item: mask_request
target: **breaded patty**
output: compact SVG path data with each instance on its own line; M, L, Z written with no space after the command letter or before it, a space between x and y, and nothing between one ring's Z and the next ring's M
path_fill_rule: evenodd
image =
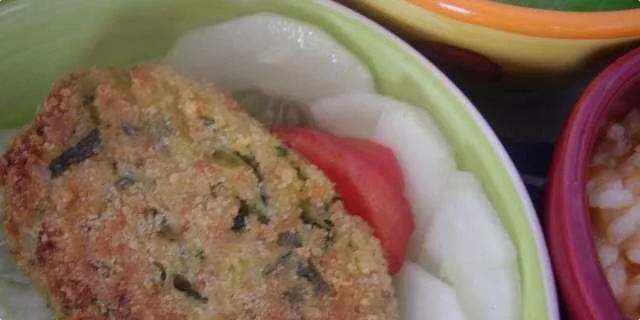
M71 75L56 84L33 123L13 141L0 163L0 179L4 193L5 225L15 259L46 298L58 319L398 319L391 281L380 244L364 221L347 213L326 176L272 136L232 100L210 86L149 65L125 70L101 69Z

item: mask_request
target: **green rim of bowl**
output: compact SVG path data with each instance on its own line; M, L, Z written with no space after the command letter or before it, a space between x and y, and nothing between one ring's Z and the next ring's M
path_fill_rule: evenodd
M470 103L444 75L412 49L385 30L358 15L327 0L304 1L294 0L117 0L14 0L0 4L0 73L4 79L0 83L0 128L16 127L32 119L37 105L46 94L54 80L77 68L114 65L121 66L150 61L161 57L181 34L194 28L261 11L271 11L308 22L321 28L341 42L371 68L378 90L382 93L427 109L453 147L459 168L473 172L480 181L516 246L523 294L523 320L557 319L557 305L547 251L533 207L513 166L502 146L484 120Z

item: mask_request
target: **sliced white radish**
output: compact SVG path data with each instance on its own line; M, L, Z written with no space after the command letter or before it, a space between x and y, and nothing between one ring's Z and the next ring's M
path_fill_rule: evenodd
M463 320L467 319L461 307L455 292L452 287L430 274L419 266L407 260L402 269L394 278L394 283L402 320Z
M482 188L474 176L469 173L459 171L450 175L442 195L442 203L436 212L428 229L425 241L426 252L434 259L440 262L441 267L446 270L460 269L469 269L469 266L478 267L501 267L513 264L517 254L508 235L491 204L484 194ZM478 250L469 250L469 248L478 248Z
M0 303L0 319L16 319L41 320L52 319L51 313L47 308L44 300L34 289L29 278L17 269L9 250L9 243L5 233L4 226L0 226L0 297L2 297L2 303ZM11 138L11 131L2 129L0 132L0 150L8 140L6 137ZM0 221L4 221L4 215L0 207ZM2 196L0 193L0 203L2 203Z
M304 103L309 103L318 99L353 91L374 91L374 85L369 70L344 47L320 29L292 19L271 13L259 13L191 31L181 37L164 59L164 63L193 76L205 78L223 90L232 91L257 87L265 91L289 97Z
M2 154L12 138L18 131L17 130L7 129L0 129L0 154Z
M309 112L314 120L315 126L319 129L337 136L350 138L369 139L373 136L380 119L383 110L393 107L398 102L387 97L376 94L359 92L353 92L316 101L309 106Z
M449 146L437 127L428 114L424 111L401 102L387 99L377 127L373 135L374 140L392 149L405 175L405 193L411 205L416 223L416 227L410 243L408 253L410 258L415 258L424 242L425 229L430 223L431 217L438 206L443 193L444 185L448 177L455 169L456 165Z
M26 283L19 283L12 281L10 274L2 274L0 271L0 294L3 298L3 302L0 306L0 319L16 319L43 320L52 319L52 314L48 309L44 300L33 288L30 282Z
M453 285L469 318L483 320L487 319L496 320L516 319L519 308L520 290L515 248L495 211L474 176L465 172L457 172L450 176L442 194L443 198L428 228L423 249L418 258L419 263L428 268Z
M507 320L522 319L520 312L521 301L520 294L520 283L515 266L509 267L490 269L481 268L474 272L475 267L471 264L463 273L455 275L455 282L454 287L464 311L470 320Z

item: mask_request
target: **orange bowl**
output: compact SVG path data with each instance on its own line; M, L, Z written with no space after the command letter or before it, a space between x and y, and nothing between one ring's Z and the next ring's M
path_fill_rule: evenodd
M640 9L600 12L579 12L557 11L529 8L486 0L343 0L349 5L370 15L414 41L427 41L431 47L435 43L454 47L464 52L466 56L470 56L469 52L493 62L508 76L531 78L564 74L576 69L593 59L603 55L620 52L640 42ZM467 64L475 62L461 59L458 63Z
M461 21L511 33L549 38L580 39L603 39L633 37L640 37L640 9L599 12L579 12L555 11L510 5L490 0L408 0L408 1L426 10Z

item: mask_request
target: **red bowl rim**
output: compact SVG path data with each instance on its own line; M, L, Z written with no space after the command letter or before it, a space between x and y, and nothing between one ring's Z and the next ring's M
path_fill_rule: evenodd
M586 174L588 163L597 135L599 121L609 109L609 105L631 79L640 76L640 47L618 59L592 81L575 106L556 147L549 178L546 201L546 221L552 261L556 272L559 287L572 315L577 319L585 319L612 320L625 319L610 289L605 275L601 268L592 235L586 195Z

